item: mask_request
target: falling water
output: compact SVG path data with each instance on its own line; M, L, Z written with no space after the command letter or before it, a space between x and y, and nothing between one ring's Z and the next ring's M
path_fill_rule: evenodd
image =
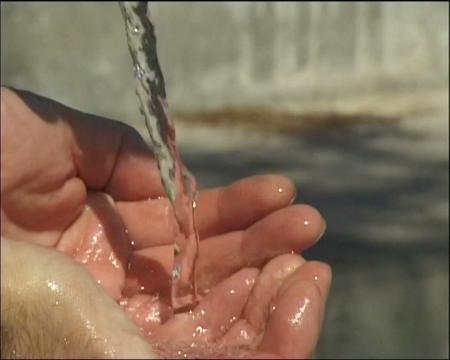
M163 75L158 62L156 48L156 39L153 25L148 10L148 2L118 2L125 22L128 44L133 62L136 81L136 91L140 104L140 109L144 119L157 160L163 185L172 204L179 227L176 231L174 249L174 265L172 275L172 306L177 309L196 302L195 265L198 249L198 236L195 228L194 217L196 186L196 181L183 164L176 147L175 138L175 128L169 116Z

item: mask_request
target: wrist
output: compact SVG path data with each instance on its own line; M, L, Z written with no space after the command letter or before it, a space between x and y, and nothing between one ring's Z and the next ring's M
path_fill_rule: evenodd
M1 281L2 298L1 307L2 357L49 358L79 357L88 358L155 358L150 346L141 336L138 329L126 316L119 307L90 276L84 268L59 252L40 246L8 239L1 237Z

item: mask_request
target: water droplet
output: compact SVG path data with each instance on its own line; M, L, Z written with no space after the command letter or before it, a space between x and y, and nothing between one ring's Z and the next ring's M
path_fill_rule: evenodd
M249 286L253 285L255 283L255 279L246 279L245 282L246 285Z
M161 319L160 316L160 312L158 311L150 311L148 315L144 318L145 322L150 323L150 322L155 323L155 322L160 323Z
M246 330L242 329L240 331L240 336L245 339L247 340L249 337L249 336Z
M175 175L176 169L175 171L175 166L171 166L173 167L170 167L168 172L169 174L169 176L171 179L175 179Z
M303 316L306 309L307 308L310 301L308 298L305 298L305 300L303 304L298 308L297 312L290 317L288 321L293 325L301 325Z
M109 259L110 263L117 269L121 268L120 267L120 263L116 257L115 256L113 252L111 252L108 259Z
M136 64L134 68L135 76L136 77L140 80L142 80L144 76L144 72L142 68L139 64Z
M200 335L205 334L203 333L207 332L207 328L205 328L201 326L197 326L193 334L194 337Z
M47 284L48 288L53 291L58 291L59 289L59 288L58 284L54 281L48 281Z
M181 269L179 265L177 265L177 267L176 265L172 271L172 279L175 280L179 280L181 276Z

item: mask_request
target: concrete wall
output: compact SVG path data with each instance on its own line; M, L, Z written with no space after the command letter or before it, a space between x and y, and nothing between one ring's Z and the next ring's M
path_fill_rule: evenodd
M168 5L158 4L155 8L155 16L158 20L162 62L165 66L172 100L183 106L204 106L206 101L211 106L257 103L290 95L296 99L325 96L337 96L356 91L369 91L374 89L442 83L447 79L448 69L448 4L386 3L373 2L349 3L307 3L262 2L258 3L238 3Z
M447 84L449 64L448 59L449 42L448 3L383 3L375 2L335 3L308 2L296 3L249 3L156 3L151 6L157 31L159 53L172 109L200 109L269 104L288 99L298 102L321 98L332 98L383 90L404 90ZM2 3L1 44L2 55L1 74L3 83L36 90L80 108L116 117L137 116L131 66L120 13L115 3Z

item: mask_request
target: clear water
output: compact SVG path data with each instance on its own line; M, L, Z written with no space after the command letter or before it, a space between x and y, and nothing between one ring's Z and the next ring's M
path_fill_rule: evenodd
M143 116L158 163L162 182L173 206L178 225L174 235L174 265L172 275L172 305L175 310L196 303L195 264L198 252L198 236L195 228L194 217L196 186L195 180L184 165L177 150L175 139L175 129L169 115L163 75L158 62L156 48L156 39L154 29L148 9L148 2L118 2L125 22L128 45L133 62L136 84L136 91L140 104L140 109Z

